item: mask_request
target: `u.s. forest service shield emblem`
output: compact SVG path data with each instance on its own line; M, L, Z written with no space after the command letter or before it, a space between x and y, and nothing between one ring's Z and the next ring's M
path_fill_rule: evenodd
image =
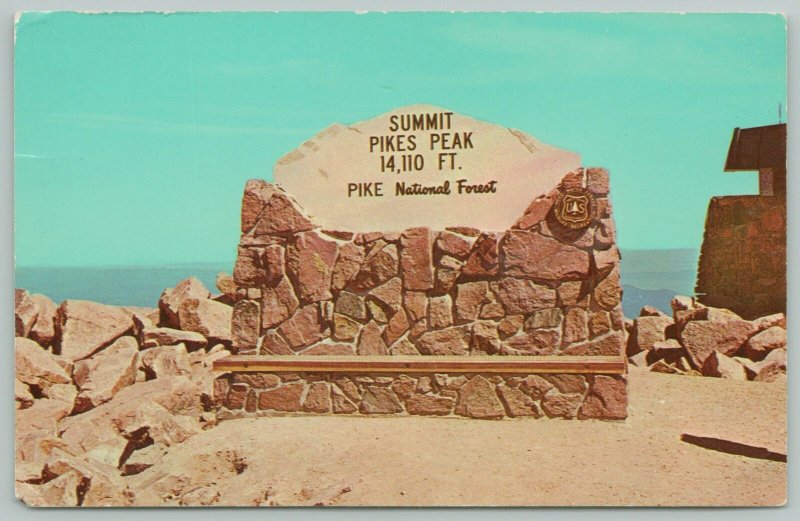
M579 229L587 227L594 219L596 215L596 202L594 196L585 188L577 187L560 190L554 205L554 213L558 222L564 226L573 229Z

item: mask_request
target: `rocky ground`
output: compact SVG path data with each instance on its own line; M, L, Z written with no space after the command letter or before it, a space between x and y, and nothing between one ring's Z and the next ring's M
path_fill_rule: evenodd
M649 308L628 324L631 362L629 418L623 422L544 420L483 421L418 417L366 418L332 416L242 419L217 422L212 399L213 361L230 353L231 303L225 295L227 277L220 277L221 296L213 296L197 279L189 279L162 294L158 308L125 308L71 300L56 305L44 296L16 291L16 480L18 497L27 504L56 506L149 505L776 505L785 501L786 463L716 451L681 441L681 434L727 440L780 455L786 451L785 317L778 315L747 322L727 311L701 307L689 299L675 299L672 318ZM719 378L687 378L703 374Z

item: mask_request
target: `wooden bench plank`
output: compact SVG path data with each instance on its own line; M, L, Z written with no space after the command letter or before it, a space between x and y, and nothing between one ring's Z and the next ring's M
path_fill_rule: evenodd
M599 356L584 357L552 356L362 356L258 355L232 355L213 362L213 370L221 372L314 372L385 373L525 373L625 374L626 362L623 357Z

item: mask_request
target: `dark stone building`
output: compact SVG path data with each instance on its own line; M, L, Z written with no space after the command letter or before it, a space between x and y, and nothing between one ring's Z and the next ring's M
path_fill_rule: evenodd
M710 201L707 213L704 238L699 261L696 292L700 301L707 305L731 309L745 318L752 318L786 310L786 123L745 129L735 128L725 166L725 171L759 171L759 195L713 197Z

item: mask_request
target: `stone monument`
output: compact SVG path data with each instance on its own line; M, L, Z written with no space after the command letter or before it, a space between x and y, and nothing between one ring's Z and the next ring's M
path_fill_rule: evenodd
M279 160L274 171L275 184L253 179L246 184L242 205L240 246L233 276L238 289L233 315L235 360L218 363L218 369L239 368L218 378L215 397L224 415L285 413L426 414L490 418L512 416L621 419L626 416L626 383L624 375L624 329L614 224L611 214L608 172L601 168L581 168L578 155L540 142L522 132L479 121L443 108L417 105L396 110L353 126L333 125ZM310 355L352 366L365 359L385 369L380 375L342 369L283 373L272 370L287 359L314 365ZM409 372L413 364L452 360L464 356L459 372L435 371L425 375ZM475 363L530 363L530 371L483 373ZM616 363L611 373L592 368ZM387 373L386 369L394 358L398 368Z

